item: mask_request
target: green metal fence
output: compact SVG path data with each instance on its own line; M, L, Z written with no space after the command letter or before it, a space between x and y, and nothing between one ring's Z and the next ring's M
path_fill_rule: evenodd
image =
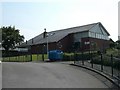
M37 61L42 61L43 59L43 58L42 54L33 54L31 55L24 55L18 56L8 57L4 57L2 58L2 62L24 62ZM48 58L47 54L44 54L44 59L47 59Z

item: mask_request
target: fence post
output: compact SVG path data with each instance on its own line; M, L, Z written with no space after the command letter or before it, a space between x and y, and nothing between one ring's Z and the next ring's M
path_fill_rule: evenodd
M91 55L91 66L93 69L93 56L91 52L90 57Z
M2 57L2 61L4 61L4 57Z
M30 46L30 61L32 61L32 46Z
M25 61L28 62L26 53L25 56Z
M84 55L82 50L82 65L84 65L83 55Z
M74 60L74 65L75 63L75 51L74 54L74 58L73 56Z
M44 62L44 51L42 54L42 59Z
M20 56L18 56L18 63L20 60Z
M30 55L30 59L32 62L32 52Z
M18 63L17 57L16 55L15 58Z
M111 53L111 72L113 78L113 55Z
M23 55L23 62L25 62L25 55Z
M103 71L103 55L101 53L101 71Z
M37 62L38 60L38 56L39 54L37 52Z
M10 56L8 57L9 59L9 63L10 61Z

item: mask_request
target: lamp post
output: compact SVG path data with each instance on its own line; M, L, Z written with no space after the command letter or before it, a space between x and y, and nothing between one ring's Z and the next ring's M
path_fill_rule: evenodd
M48 33L47 35L47 39L46 37L47 41L47 56L48 54L49 49L48 44Z
M48 54L49 49L48 44L48 36L49 36L46 31L46 28L44 28L45 32L44 30L44 38L46 38L47 50L47 56Z

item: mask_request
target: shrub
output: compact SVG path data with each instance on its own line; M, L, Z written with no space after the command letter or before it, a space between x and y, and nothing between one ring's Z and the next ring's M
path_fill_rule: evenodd
M66 61L73 61L74 59L74 55L72 54L63 54L63 60Z
M98 55L95 53L89 54L91 53L82 53L84 54L80 53L64 53L63 56L63 60L67 61L80 60L90 60L91 59L91 55L94 56Z

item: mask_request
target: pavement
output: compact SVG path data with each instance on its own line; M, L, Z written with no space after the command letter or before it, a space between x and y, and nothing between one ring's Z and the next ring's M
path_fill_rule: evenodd
M0 61L0 89L2 89L2 63Z
M27 62L23 63L11 62L3 62L2 65L2 88L108 88L108 85L104 83L98 78L84 70L79 67L77 67L69 65L69 62Z

